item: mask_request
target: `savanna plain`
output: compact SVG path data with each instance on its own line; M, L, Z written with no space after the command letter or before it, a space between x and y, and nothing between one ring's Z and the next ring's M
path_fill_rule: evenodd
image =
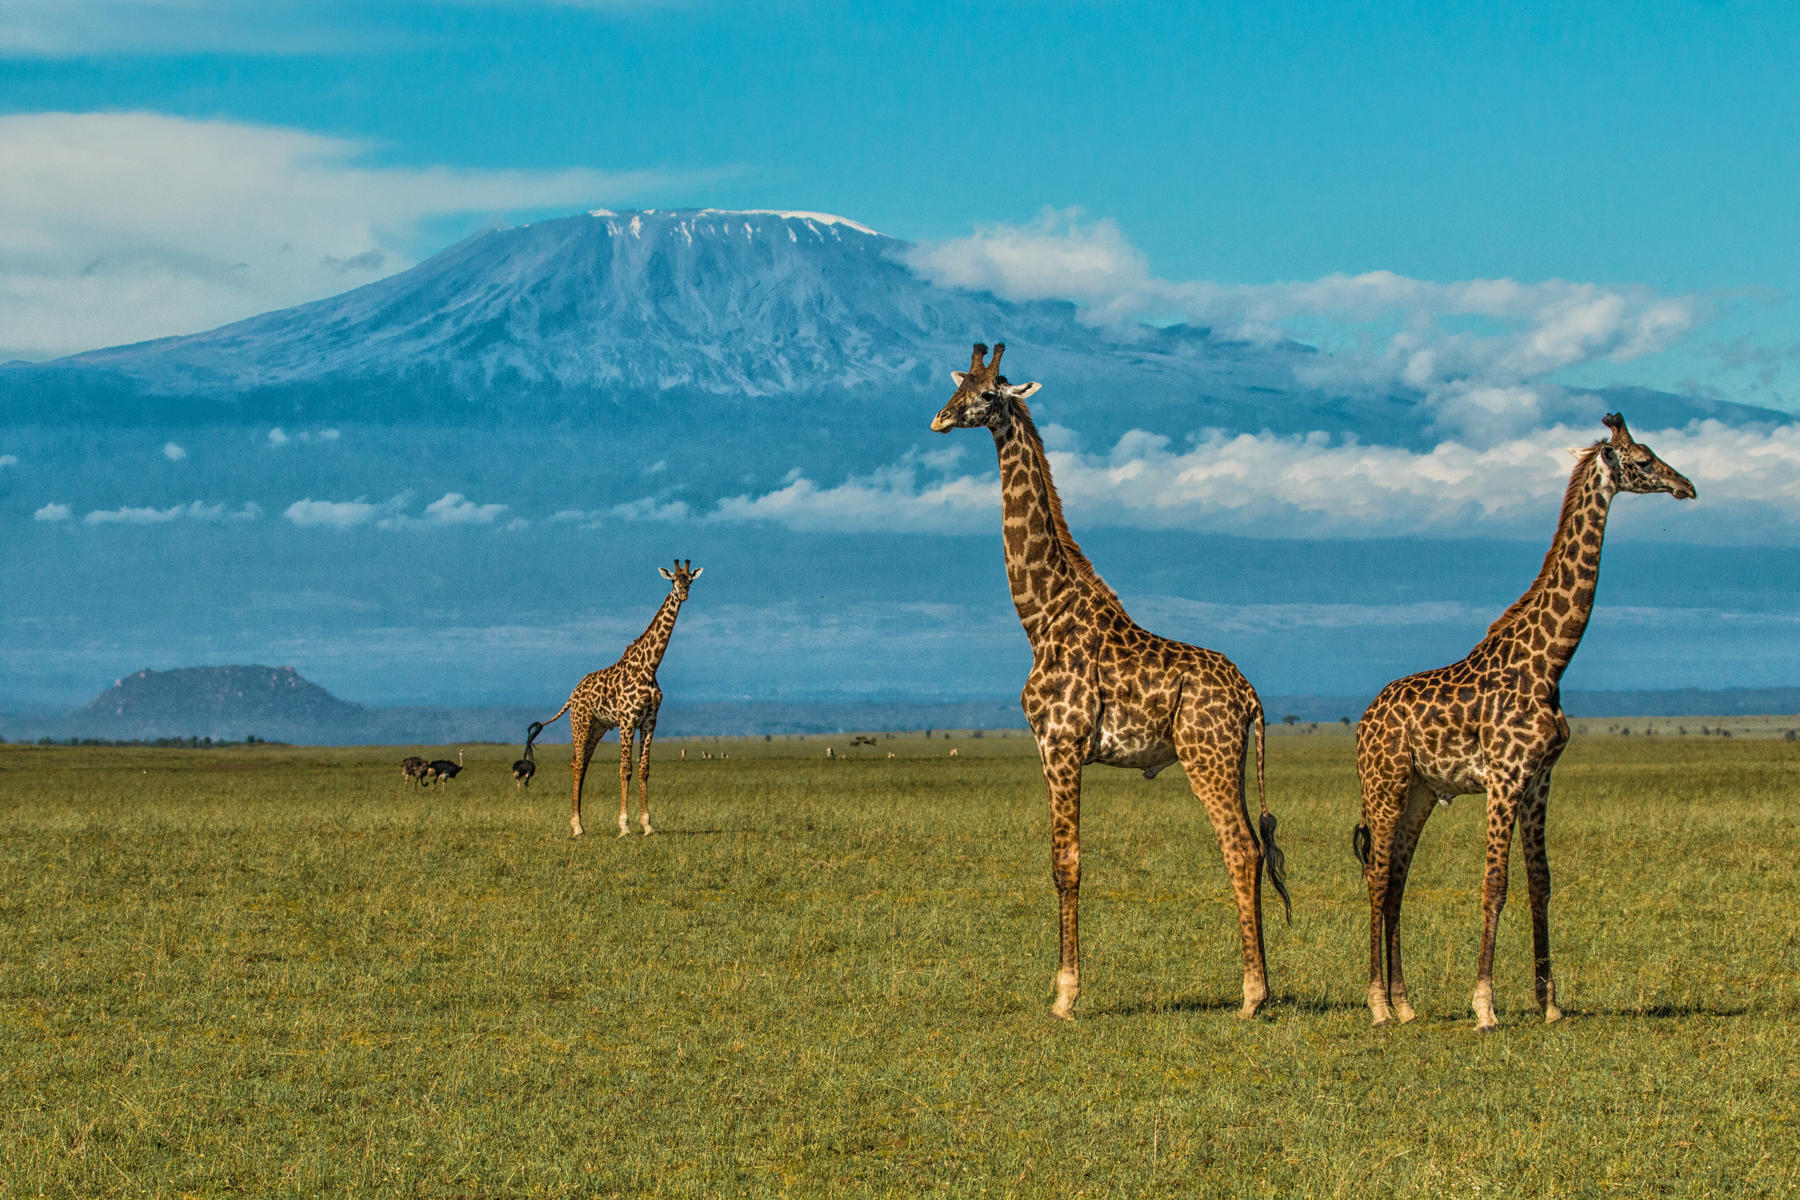
M1074 1025L1047 1016L1056 956L1045 803L1032 745L1024 736L897 737L851 751L845 739L656 743L654 837L615 836L616 750L597 754L581 841L568 839L566 750L551 748L529 793L506 775L515 747L472 747L465 773L440 792L402 784L398 749L0 747L0 1196L1496 1196L1780 1196L1800 1193L1799 743L1779 737L1628 736L1591 721L1564 757L1551 803L1552 924L1563 1022L1546 1027L1533 1010L1526 881L1516 855L1495 980L1503 1029L1477 1036L1468 1007L1478 935L1484 806L1468 796L1432 816L1409 889L1405 941L1417 1023L1372 1030L1366 1008L1367 904L1348 836L1358 814L1351 739L1341 726L1276 730L1267 774L1296 904L1291 926L1267 893L1272 1000L1261 1019L1240 1024L1237 928L1213 834L1179 775L1089 769L1083 816L1083 993Z

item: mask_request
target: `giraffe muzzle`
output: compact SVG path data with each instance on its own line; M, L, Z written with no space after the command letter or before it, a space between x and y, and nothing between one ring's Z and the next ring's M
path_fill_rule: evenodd
M931 423L931 431L942 433L947 432L955 427L954 419L946 413L940 412Z

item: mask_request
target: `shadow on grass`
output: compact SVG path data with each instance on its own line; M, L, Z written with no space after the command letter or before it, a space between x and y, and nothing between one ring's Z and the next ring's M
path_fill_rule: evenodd
M1565 1019L1610 1017L1660 1019L1677 1019L1702 1017L1733 1018L1754 1015L1759 1011L1749 1005L1727 1006L1704 1004L1655 1004L1650 1005L1565 1009Z
M1172 996L1153 1000L1141 1000L1110 1005L1097 1005L1085 1014L1091 1017L1129 1017L1164 1014L1226 1012L1234 1014L1242 1007L1242 997ZM1270 1019L1291 1014L1323 1015L1346 1012L1367 1012L1366 1003L1358 1001L1343 1001L1275 995L1270 997L1258 1014L1258 1020Z

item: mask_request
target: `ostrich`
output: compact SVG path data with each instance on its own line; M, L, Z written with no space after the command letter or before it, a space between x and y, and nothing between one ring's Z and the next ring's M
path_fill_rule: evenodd
M528 755L512 763L512 772L516 785L516 790L529 787L536 770L536 765L534 759Z
M454 763L446 759L432 761L425 766L423 780L436 779L441 789L447 780L455 778L463 768L463 750L459 747L458 758Z
M417 785L423 785L427 765L426 760L416 755L406 757L402 762L403 780L411 780Z

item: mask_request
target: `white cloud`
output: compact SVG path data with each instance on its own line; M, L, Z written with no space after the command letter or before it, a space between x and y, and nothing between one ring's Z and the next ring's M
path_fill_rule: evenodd
M1455 536L1548 537L1573 462L1563 448L1588 444L1603 430L1560 426L1484 447L1449 441L1423 452L1313 436L1206 435L1181 448L1163 437L1132 430L1106 452L1050 451L1055 481L1078 536L1083 525L1190 529L1260 536ZM1637 436L1695 482L1701 499L1692 505L1662 497L1622 497L1614 517L1636 524L1654 521L1665 537L1695 541L1784 539L1800 529L1800 425L1743 431L1710 420L1681 430L1639 431ZM996 474L932 474L911 457L892 467L826 487L803 477L767 493L726 498L701 519L718 522L769 521L800 530L977 532L994 527L1000 514Z
M691 515L690 506L683 500L660 502L650 498L643 498L614 506L610 511L610 516L630 520L650 520L672 522L684 521ZM605 521L596 521L592 524L603 524Z
M44 505L34 512L33 519L37 521L48 522L66 522L72 519L71 507L65 504L52 502Z
M509 506L498 503L475 503L460 493L451 492L428 504L421 515L415 516L406 512L410 499L410 493L403 493L379 504L360 498L351 501L299 500L289 505L283 515L296 526L346 529L373 523L379 528L391 530L494 524ZM524 527L516 520L506 528L513 529Z
M206 328L345 290L412 265L425 221L451 216L589 203L712 178L698 173L678 177L657 171L609 172L583 168L538 171L373 165L373 144L290 128L138 112L15 114L0 120L0 295L0 357L38 358Z
M0 455L0 469L3 469L17 466L19 461L16 455L9 454Z
M366 524L386 514L398 512L408 499L405 493L386 502L373 503L361 498L350 501L330 501L307 498L293 502L284 511L283 516L296 526L345 529Z
M172 441L168 441L162 449L162 453L169 461L176 462L182 461L188 457L187 450Z
M186 504L160 508L152 506L124 506L114 509L90 511L84 518L85 524L162 524L185 519L207 521L255 519L261 515L261 507L249 502L233 512L221 504L207 504L198 500Z
M1705 307L1695 296L1664 296L1649 288L1553 280L1531 283L1496 278L1436 284L1383 271L1263 285L1168 280L1152 275L1147 260L1110 220L1083 221L1078 210L1050 211L1030 226L986 226L965 238L911 248L906 259L915 272L943 285L988 290L1012 301L1062 297L1084 305L1084 319L1127 335L1144 321L1183 320L1212 327L1224 336L1265 343L1295 336L1329 349L1296 381L1312 387L1411 388L1424 394L1442 433L1487 444L1544 424L1562 390L1550 379L1556 372L1599 361L1622 362L1665 349L1702 321Z
M496 503L480 504L469 501L463 494L452 492L427 505L422 516L415 518L403 513L396 513L379 521L378 525L383 528L395 529L430 526L486 525L492 523L507 509L508 505Z
M270 445L277 447L284 446L291 440L281 427L273 427L268 431L267 440Z

